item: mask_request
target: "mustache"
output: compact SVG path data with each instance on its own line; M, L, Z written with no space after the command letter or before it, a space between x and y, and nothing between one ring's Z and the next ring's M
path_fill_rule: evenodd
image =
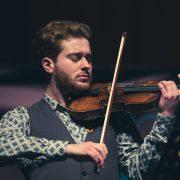
M84 71L78 74L77 76L79 77L80 76L84 76L91 77L92 76L92 72L88 71L89 70L84 70Z

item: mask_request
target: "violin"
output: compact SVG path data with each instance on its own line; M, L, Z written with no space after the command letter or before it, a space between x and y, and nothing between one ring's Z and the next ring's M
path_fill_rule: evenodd
M125 85L117 84L119 69L122 58L122 54L127 36L127 32L124 32L121 39L116 65L113 78L112 85L106 84L100 84L102 83L92 85L91 89L81 97L73 100L69 105L69 107L72 116L76 119L87 120L91 120L98 117L104 117L104 121L101 135L100 144L103 144L105 141L105 137L107 132L107 128L109 123L110 115L112 112L125 111L129 111L127 112L133 111L137 112L150 110L156 108L159 103L160 94L160 90L155 81L150 81L142 83L128 84ZM95 167L95 171L98 175L100 173L100 169L96 163Z
M133 112L137 113L150 111L155 109L158 108L159 101L161 93L156 81L147 81L143 82L127 84L120 84L120 83L116 85L115 92L112 105L111 113L116 112L126 111L127 112ZM76 119L83 120L83 121L92 120L100 117L104 117L106 112L107 106L108 101L111 88L111 84L109 83L98 83L93 85L92 85L91 89L80 97L81 98L76 98L69 104L69 108L72 116Z

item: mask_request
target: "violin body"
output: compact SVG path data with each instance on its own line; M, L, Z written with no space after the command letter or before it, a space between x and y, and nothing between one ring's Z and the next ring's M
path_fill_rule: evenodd
M131 112L143 112L152 110L158 107L159 100L160 96L160 91L158 85L157 87L157 82L153 81L147 81L142 83L128 84L117 84L117 86L115 90L115 94L113 100L111 112L118 112L122 111ZM75 98L69 105L70 112L73 117L79 120L90 120L101 117L104 117L105 115L106 110L109 97L110 90L111 88L111 84L107 83L96 83L98 84L93 84L90 90L79 98Z

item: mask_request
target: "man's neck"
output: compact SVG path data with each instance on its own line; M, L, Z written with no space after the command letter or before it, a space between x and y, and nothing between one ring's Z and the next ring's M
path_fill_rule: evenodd
M57 87L55 83L52 81L48 84L48 85L45 92L46 94L55 100L60 104L65 107L67 107L66 104L65 98L62 93L61 91L60 93L60 91Z

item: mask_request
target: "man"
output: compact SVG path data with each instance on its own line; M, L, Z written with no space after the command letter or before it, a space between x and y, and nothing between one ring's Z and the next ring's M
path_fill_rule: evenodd
M159 104L161 111L157 116L153 127L149 135L145 138L143 143L141 144L135 129L127 114L123 113L115 116L118 121L114 120L108 128L105 144L99 144L102 127L101 121L88 124L79 122L72 117L68 108L68 104L70 97L79 96L90 89L92 76L92 67L90 42L91 32L88 26L80 23L68 21L53 21L44 27L38 34L36 43L40 57L42 60L42 66L49 76L49 82L44 95L43 99L27 109L21 106L16 108L4 115L0 123L1 128L0 133L0 154L2 162L10 162L15 164L21 168L27 179L34 180L52 180L61 179L65 180L72 179L78 180L82 179L95 180L115 180L119 179L119 166L132 179L141 179L148 178L155 167L161 156L164 147L173 128L175 111L179 101L179 92L174 82L170 81L163 81L158 84L162 94ZM100 168L99 174L95 171L96 167ZM89 127L91 127L91 131L88 131Z

